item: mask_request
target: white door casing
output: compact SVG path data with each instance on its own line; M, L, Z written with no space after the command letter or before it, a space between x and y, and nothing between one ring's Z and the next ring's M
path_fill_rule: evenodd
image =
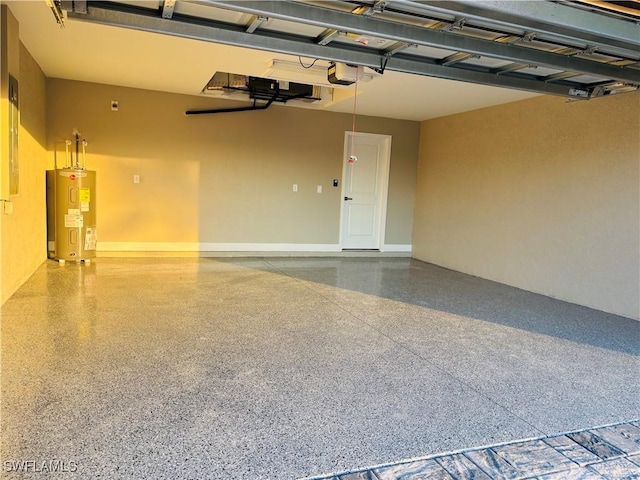
M344 146L341 207L340 242L342 249L365 249L382 250L385 236L386 211L391 145L391 136L355 132L346 132ZM353 162L348 161L351 155L355 156Z

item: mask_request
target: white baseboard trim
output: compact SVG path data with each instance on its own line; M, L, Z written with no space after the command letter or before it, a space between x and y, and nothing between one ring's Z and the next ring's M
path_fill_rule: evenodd
M194 254L244 252L259 253L263 252L280 253L305 253L309 254L328 253L343 253L340 244L300 244L278 243L217 243L183 242L97 242L97 254L122 253L175 253ZM412 249L410 245L393 244L384 246L382 252L387 253L410 254ZM377 252L368 252L372 255Z
M98 252L340 252L342 248L337 244L293 244L271 243L209 243L187 242L98 242L97 247Z
M390 244L388 245L384 245L383 250L384 252L393 253L411 253L412 249L412 245L408 244Z

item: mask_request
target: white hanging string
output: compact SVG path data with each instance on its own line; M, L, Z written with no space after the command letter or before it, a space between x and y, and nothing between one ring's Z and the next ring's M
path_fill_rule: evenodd
M357 159L354 153L354 145L356 126L356 109L357 105L358 83L358 67L356 67L356 76L354 97L354 101L352 121L352 130L351 145L350 150L349 163L353 164Z

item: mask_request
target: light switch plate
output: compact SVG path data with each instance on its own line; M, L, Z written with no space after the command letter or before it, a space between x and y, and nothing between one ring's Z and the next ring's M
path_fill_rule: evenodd
M12 215L13 213L13 205L12 201L6 200L4 200L2 201L3 205L3 213L6 215Z

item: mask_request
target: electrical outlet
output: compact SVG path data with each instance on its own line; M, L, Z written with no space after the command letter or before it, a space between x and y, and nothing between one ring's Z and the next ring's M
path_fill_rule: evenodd
M298 184L293 184L293 192L298 192Z
M323 189L322 185L318 185L317 188L317 193L322 193Z
M140 182L140 176L138 175L133 175L133 183L135 184L139 184Z

